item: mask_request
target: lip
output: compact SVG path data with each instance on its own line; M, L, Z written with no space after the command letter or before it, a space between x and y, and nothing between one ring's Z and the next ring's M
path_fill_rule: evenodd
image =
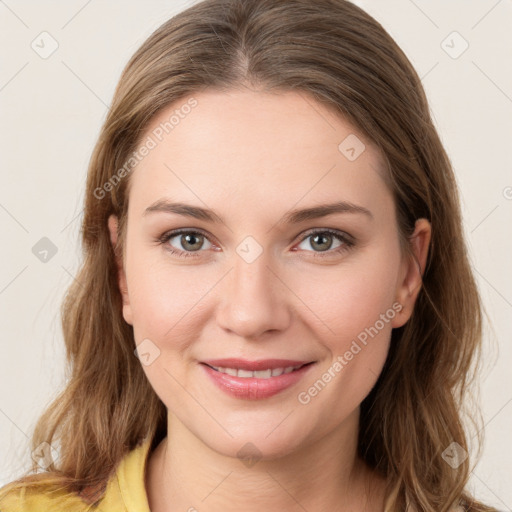
M305 362L285 360L267 360L255 362L244 361L245 366L241 365L241 360L235 359L218 359L207 363L203 361L200 365L208 376L218 388L227 394L238 399L251 400L259 400L271 397L291 387L300 381L310 370L315 364L315 362ZM233 367L250 371L254 371L271 368L304 365L300 368L289 373L265 379L259 378L249 378L237 377L222 373L208 366L209 364L220 367Z
M306 361L282 359L269 359L252 361L236 358L227 358L223 359L214 359L202 361L204 363L211 366L220 367L224 367L241 369L249 371L254 371L279 368L283 367L298 366L313 362L311 361Z

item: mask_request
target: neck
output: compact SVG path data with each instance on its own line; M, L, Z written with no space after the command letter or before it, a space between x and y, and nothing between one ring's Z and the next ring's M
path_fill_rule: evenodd
M168 435L149 458L146 485L151 512L199 511L207 512L244 510L248 512L292 510L314 512L326 510L346 511L383 510L384 479L374 473L357 455L357 441L359 408L336 430L310 444L281 457L268 459L264 457L250 462L220 454L206 445L185 427L175 416L169 417L168 426Z

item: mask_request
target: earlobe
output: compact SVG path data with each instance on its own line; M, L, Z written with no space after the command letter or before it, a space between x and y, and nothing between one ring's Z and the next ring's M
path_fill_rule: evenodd
M118 252L116 249L118 238L118 220L117 216L113 214L109 216L108 222L108 226L110 237L116 260L118 279L118 286L122 298L123 308L123 317L128 324L132 325L132 315L127 286L127 283L125 271L123 264L122 257L119 257Z
M410 238L410 244L412 255L404 261L402 270L396 293L396 301L402 305L401 311L394 319L392 323L392 327L400 327L408 321L412 314L416 300L422 286L422 278L424 274L428 255L431 237L431 226L429 220L421 218L416 221L414 232Z

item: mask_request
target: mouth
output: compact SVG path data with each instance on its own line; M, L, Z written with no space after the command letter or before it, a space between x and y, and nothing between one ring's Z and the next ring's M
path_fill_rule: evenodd
M268 398L296 385L307 374L317 361L303 361L276 359L271 360L251 361L236 359L207 360L200 363L209 379L223 392L237 399L258 400Z

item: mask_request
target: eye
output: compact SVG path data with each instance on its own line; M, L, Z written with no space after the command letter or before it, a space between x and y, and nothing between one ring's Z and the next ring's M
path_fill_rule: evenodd
M315 230L308 233L301 242L298 247L307 250L308 245L314 249L312 252L317 253L315 256L324 257L323 253L327 253L326 255L338 254L348 250L354 246L355 244L351 237L342 232L328 229L321 230ZM304 244L307 247L299 247ZM333 246L337 241L337 245Z
M211 245L206 247L208 250L212 245L204 234L198 231L184 230L179 231L175 231L164 234L160 239L161 244L166 244L168 250L172 253L182 257L196 256L190 253L199 252L203 247L205 241Z

